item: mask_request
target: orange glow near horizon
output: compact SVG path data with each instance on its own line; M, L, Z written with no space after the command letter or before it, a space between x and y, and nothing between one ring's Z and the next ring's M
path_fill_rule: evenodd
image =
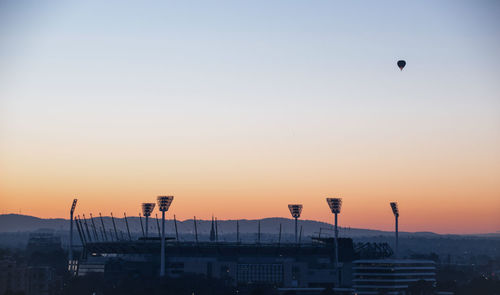
M329 222L333 221L325 197L338 196L344 199L340 222L341 226L387 230L393 230L393 216L389 205L389 201L399 201L401 214L400 227L402 231L430 231L440 233L477 233L496 232L500 227L498 216L500 206L499 191L494 175L461 169L443 170L432 164L413 163L413 170L404 168L409 162L389 165L378 171L377 164L360 166L363 159L354 160L350 163L320 161L314 162L296 159L295 163L289 162L288 156L281 156L279 168L269 166L266 158L249 162L245 159L232 158L235 162L215 158L212 162L199 162L191 168L178 166L175 170L167 161L155 163L142 158L150 166L143 166L129 159L99 159L82 162L77 166L67 167L64 158L59 162L52 158L52 166L46 165L44 160L29 161L30 169L21 165L4 166L0 188L2 213L19 213L46 218L68 218L68 213L73 197L79 198L77 212L109 215L111 211L120 216L122 212L135 216L139 213L141 202L154 202L157 195L172 194L175 198L167 217L171 218L175 214L180 220L193 218L209 219L213 213L220 219L254 219L270 217L290 217L287 203L302 203L304 208L301 218ZM351 169L329 169L342 165Z

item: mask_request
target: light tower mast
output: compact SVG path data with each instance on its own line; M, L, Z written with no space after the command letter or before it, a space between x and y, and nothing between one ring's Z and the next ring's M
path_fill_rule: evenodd
M335 226L334 232L335 236L334 242L335 242L334 246L335 250L335 260L334 264L336 275L336 286L337 288L340 282L339 275L339 271L338 267L339 263L338 254L338 214L340 213L342 204L342 199L340 198L326 198L327 202L331 210L335 217L335 222L334 226Z
M71 207L70 214L70 233L69 252L69 259L68 259L71 265L73 258L73 222L74 218L73 217L77 202L77 199L74 199Z
M390 205L393 213L395 217L395 256L397 259L398 255L398 225L399 211L397 202L391 202Z
M292 216L295 220L295 242L297 245L298 241L298 218L300 217L303 206L302 204L289 204L288 207Z
M158 196L157 199L158 208L162 213L162 221L161 242L161 252L160 273L160 277L164 277L165 273L165 212L167 212L174 198L174 196Z
M145 218L145 228L146 226L145 233L145 238L148 238L148 231L149 227L148 222L149 218L153 211L155 207L155 203L142 203L142 209L143 215Z

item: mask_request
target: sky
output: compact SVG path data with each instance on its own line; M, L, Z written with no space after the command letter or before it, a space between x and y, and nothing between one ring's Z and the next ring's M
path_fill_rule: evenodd
M400 230L445 233L483 233L500 231L500 3L496 1L174 1L20 1L0 0L0 213L18 213L47 218L67 218L73 197L79 199L77 212L138 214L141 202L154 202L158 195L176 196L166 217L211 219L212 213L220 219L289 217L287 203L303 203L302 218L333 222L325 197L343 197L343 208L338 222L343 226L388 230L394 227L389 201L400 202ZM405 59L408 65L402 72L396 66L397 59Z

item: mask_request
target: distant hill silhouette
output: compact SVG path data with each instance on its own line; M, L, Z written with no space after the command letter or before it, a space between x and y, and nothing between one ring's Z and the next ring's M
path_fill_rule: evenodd
M0 233L17 232L28 232L40 230L62 231L66 232L69 231L69 220L60 218L54 219L45 219L26 215L14 214L0 214ZM261 224L261 235L278 235L280 224L282 225L282 235L284 239L291 238L294 234L294 219L273 217L253 220L243 219L238 220L241 234L257 234L259 220ZM333 228L332 224L311 220L299 220L299 230L302 226L302 237L317 237L321 230L321 236L333 236ZM357 237L391 236L395 233L388 231L356 228L350 228L340 227L340 236ZM430 238L442 236L466 236L489 237L500 237L500 232L469 235L442 235L431 232L406 232L400 231L400 237L426 237ZM220 236L236 234L236 220L220 220L217 222L218 230ZM194 222L192 218L187 220L177 221L178 230L180 234L194 234ZM199 235L209 235L211 224L211 220L197 220L197 226ZM127 217L131 233L138 233L142 232L139 217ZM126 232L126 227L124 219L115 217L115 223L118 231ZM175 231L173 218L166 220L166 231L168 235L173 235ZM157 234L158 230L155 218L151 218L149 224L150 227L149 232L153 235ZM110 216L103 216L103 221L107 230L113 229L113 224ZM94 222L97 228L101 228L101 222L99 218L94 216ZM90 217L86 216L89 227L92 231Z
M0 216L0 232L15 232L36 231L41 229L59 231L69 231L69 220L60 218L56 219L44 219L31 216L15 214L4 214ZM278 234L280 225L282 225L282 232L283 236L294 235L294 220L286 218L276 218L266 218L258 220L250 220L244 219L238 220L239 224L240 233L245 234L257 233L259 220L261 222L261 234ZM327 223L311 220L299 220L299 226L303 227L302 237L318 236L321 231L321 236L331 236L333 233L333 226ZM353 237L360 236L380 236L393 235L393 231L386 231L355 228L347 228L341 227L340 231L340 235ZM236 220L219 220L217 224L218 226L219 235L232 234L236 232ZM194 232L194 223L192 219L177 222L179 233L189 234ZM201 235L209 234L211 226L211 220L197 220L198 233ZM141 232L141 227L139 217L128 217L130 232ZM409 235L413 236L428 237L439 236L431 232L418 232L414 233L404 232L400 232L401 236ZM126 230L124 218L119 218L115 217L115 222L118 230L124 231ZM167 233L172 234L174 231L174 221L170 219L166 221L166 227ZM102 218L105 226L108 230L113 228L111 217L107 216ZM153 217L149 223L150 227L149 231L154 234L157 233L157 226L156 221ZM101 227L101 222L99 218L94 216L94 221L97 227ZM86 216L89 228L92 226L88 216Z
M441 235L430 232L400 232L400 253L406 257L436 253L442 258L451 256L462 257L466 252L470 255L487 255L498 258L500 246L500 233L468 235ZM12 214L0 215L0 248L25 249L31 232L37 231L52 232L61 237L62 245L66 249L69 242L69 221L65 219L44 219L31 216ZM245 243L255 243L258 239L258 223L261 222L261 231L260 242L265 243L274 243L278 241L280 223L282 227L281 243L291 243L295 242L294 231L294 220L285 218L266 218L258 220L239 220L240 234L240 242ZM104 237L101 231L102 226L99 218L93 220L97 231L95 232L91 221L87 217L87 228L83 224L85 234L92 236L93 241L114 240L119 239L124 241L129 239L124 218L115 218L116 234L110 217L102 217L106 229L107 237ZM392 247L394 240L394 232L354 228L349 229L341 228L339 236L352 238L357 243L387 243ZM301 242L310 243L312 237L317 237L321 228L322 237L332 237L332 225L326 223L310 220L299 220L303 230ZM223 220L218 222L219 241L236 242L236 220ZM177 222L180 241L195 241L193 219ZM197 220L198 236L199 241L209 242L211 224L211 220ZM141 224L138 217L128 217L131 239L136 240L142 236ZM168 237L175 238L175 229L173 220L167 220L166 225L166 233ZM158 230L156 220L152 219L149 224L149 236L158 237ZM81 243L80 236L75 227L75 236L74 243L77 248ZM97 232L98 238L94 239Z

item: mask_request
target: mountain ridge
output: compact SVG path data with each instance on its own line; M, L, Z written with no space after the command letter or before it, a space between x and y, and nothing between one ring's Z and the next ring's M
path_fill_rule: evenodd
M236 232L236 222L238 221L240 233L257 233L259 221L262 234L277 234L281 223L283 234L293 234L294 230L294 219L278 217L269 217L260 219L239 219L217 220L217 226L220 234L228 234ZM69 231L69 219L59 218L41 218L29 215L15 214L0 214L0 232L17 232L42 230L63 231ZM304 236L331 236L333 227L332 225L324 222L312 220L301 219L299 222L299 231L302 226ZM385 236L395 234L391 231L387 231L372 229L340 227L340 236ZM417 232L412 232L400 231L400 236L414 236L425 237L448 236L488 236L499 237L500 233L470 234L439 234L427 231ZM102 220L98 217L94 217L94 225L92 225L92 220L87 217L86 221L89 227L95 226L96 228L100 228L103 222L106 228L112 228L113 224L110 216L103 216ZM187 219L185 220L177 220L177 225L179 233L192 233L194 230L194 219ZM211 228L211 220L196 219L199 234L208 234ZM138 232L142 231L139 217L132 216L126 218L131 232ZM115 223L118 229L124 231L126 223L123 217L114 217ZM150 218L150 232L156 232L158 225L155 218ZM167 219L166 222L167 231L172 232L174 227L174 219ZM144 224L144 216L142 221Z

